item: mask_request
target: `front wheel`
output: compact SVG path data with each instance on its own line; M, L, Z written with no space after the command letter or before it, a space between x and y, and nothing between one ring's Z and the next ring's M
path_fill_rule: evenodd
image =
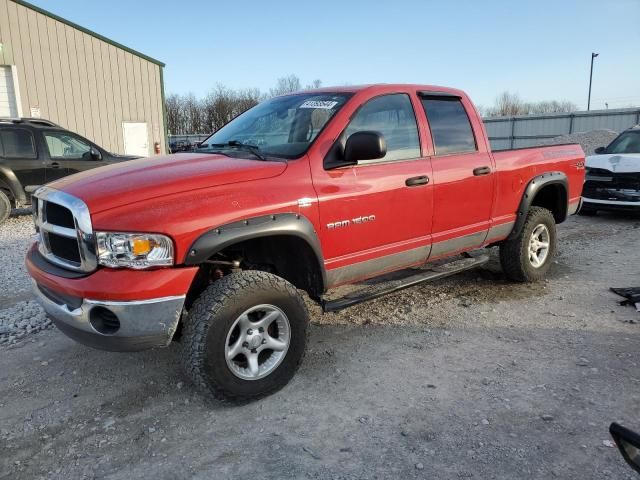
M528 213L520 234L515 238L504 242L500 247L500 261L504 272L511 280L522 282L540 281L547 273L557 249L556 224L552 213L547 209L540 207L531 207Z
M306 339L309 316L302 297L292 284L275 275L258 271L245 271L231 274L210 285L194 303L186 319L182 341L184 367L196 386L222 400L244 401L259 398L275 392L288 383L301 363L306 349Z

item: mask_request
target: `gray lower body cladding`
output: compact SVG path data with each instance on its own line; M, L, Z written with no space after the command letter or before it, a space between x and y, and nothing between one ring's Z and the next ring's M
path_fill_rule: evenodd
M65 334L80 343L99 349L117 351L134 351L166 346L171 342L181 316L185 296L168 297L136 301L105 301L64 297L36 284L34 290L38 300L53 323Z

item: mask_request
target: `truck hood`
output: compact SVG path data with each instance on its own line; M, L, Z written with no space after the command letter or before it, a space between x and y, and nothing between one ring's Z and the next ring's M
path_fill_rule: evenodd
M183 192L209 188L222 185L269 178L282 174L288 165L284 162L266 161L230 157L214 154L185 153L165 156L144 158L97 168L66 177L49 184L51 188L62 190L83 200L91 212L95 213L154 198Z
M603 169L618 173L627 173L640 172L640 154L603 154L601 155L595 155L587 157L585 162L586 168L596 168Z

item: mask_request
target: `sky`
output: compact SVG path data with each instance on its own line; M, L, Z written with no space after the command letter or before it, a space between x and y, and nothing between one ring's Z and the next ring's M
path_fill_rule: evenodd
M266 92L281 77L295 73L304 85L319 78L324 86L375 83L416 83L449 86L464 89L478 105L491 106L499 93L507 90L527 101L569 100L586 109L591 52L599 53L594 65L591 109L618 108L640 105L640 0L410 0L374 1L326 0L319 2L265 0L206 1L112 0L108 2L80 0L30 0L34 4L165 63L165 87L167 94L192 92L201 98L219 83L231 88L257 87Z

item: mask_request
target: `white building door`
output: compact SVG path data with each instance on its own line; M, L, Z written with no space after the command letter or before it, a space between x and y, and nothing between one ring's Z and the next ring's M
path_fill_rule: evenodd
M19 116L15 88L13 82L13 78L11 66L0 66L0 117L10 117L14 118Z
M144 157L149 156L149 148L147 123L143 122L123 122L123 130L125 154L129 155L142 156Z

